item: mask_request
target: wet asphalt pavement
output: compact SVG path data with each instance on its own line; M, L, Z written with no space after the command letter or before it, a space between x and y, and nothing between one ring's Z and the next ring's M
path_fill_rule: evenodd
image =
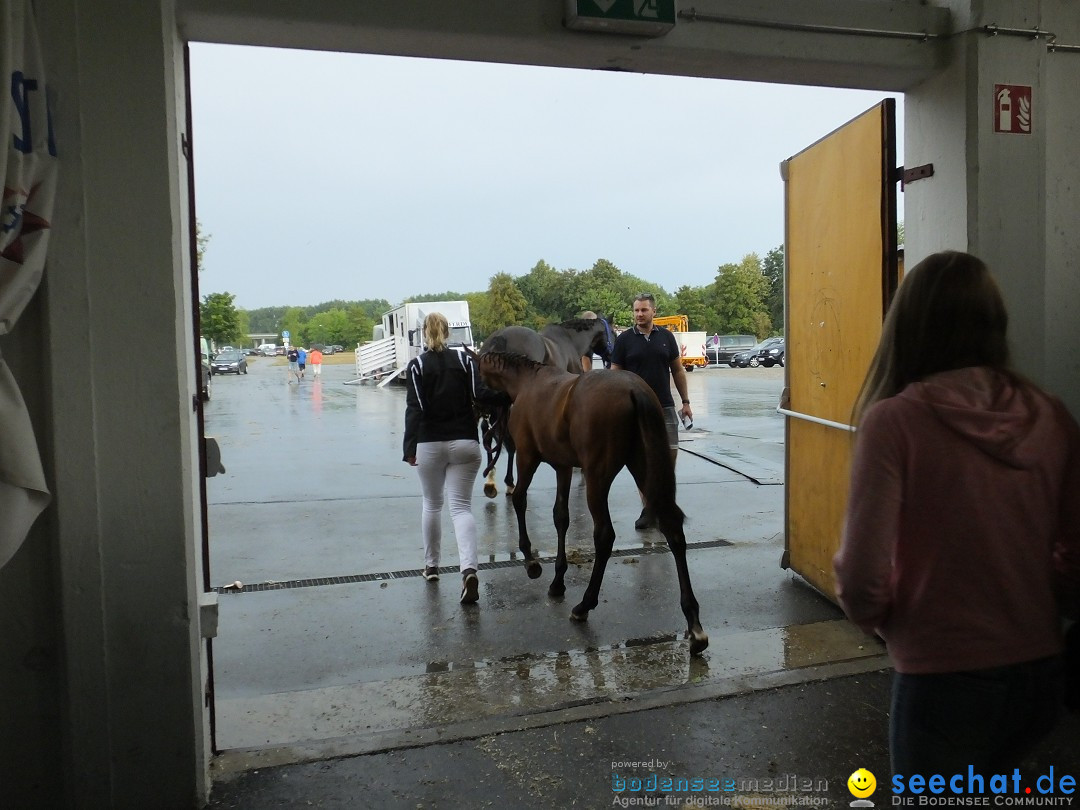
M542 579L528 580L520 562L512 506L502 493L490 501L475 487L482 587L478 606L461 607L452 524L444 518L442 579L434 584L423 581L419 482L400 456L404 398L401 386L345 385L354 376L350 365L324 366L323 380L286 384L286 369L272 358L258 358L244 377L215 377L205 430L219 440L226 473L208 481L211 578L220 591L220 629L214 643L217 743L214 806L452 807L461 806L612 806L615 761L665 760L669 775L766 777L792 770L839 785L856 766L886 768L887 662L880 644L848 625L836 607L778 565L783 548L783 419L774 412L783 384L783 369L706 369L688 375L696 427L684 434L677 470L680 504L687 514L688 560L710 647L700 659L688 657L673 561L659 532L632 529L641 504L627 473L615 480L610 501L617 537L598 607L584 624L567 620L590 575L591 523L577 477L572 488L566 597L546 595L555 547L551 516L555 476L544 466L529 491L529 532L546 566Z

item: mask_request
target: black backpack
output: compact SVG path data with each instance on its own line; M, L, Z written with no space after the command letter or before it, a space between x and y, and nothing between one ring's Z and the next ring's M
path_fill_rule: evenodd
M287 358L290 362L294 362L298 361L299 354L296 348L290 348L287 354Z

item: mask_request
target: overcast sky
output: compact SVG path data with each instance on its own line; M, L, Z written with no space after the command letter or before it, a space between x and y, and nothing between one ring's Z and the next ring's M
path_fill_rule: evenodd
M777 247L783 240L783 190L779 164L891 94L631 74L195 44L191 48L197 215L208 241L199 293L232 292L241 308L383 298L394 304L419 293L484 291L494 273L526 274L541 258L557 269L587 269L600 257L673 293L681 285L710 284L719 265ZM902 96L897 97L899 152L902 157Z

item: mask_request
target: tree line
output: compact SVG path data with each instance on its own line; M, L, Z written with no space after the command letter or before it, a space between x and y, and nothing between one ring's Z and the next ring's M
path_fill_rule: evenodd
M502 272L492 276L487 291L467 292L448 291L414 296L401 303L446 300L468 300L476 340L481 340L496 329L515 323L538 329L549 323L566 321L588 309L622 327L632 324L632 301L638 293L649 292L656 297L658 315L686 314L691 330L723 334L751 334L760 339L781 332L783 325L784 250L781 244L761 258L755 253L746 254L740 262L720 265L712 283L698 287L683 285L670 294L661 284L626 273L606 259L598 259L588 270L558 269L541 260L522 276ZM243 310L234 307L235 296L229 293L209 293L201 303L202 334L221 345L245 342L249 334L290 332L292 342L304 344L338 344L349 347L372 339L372 329L393 306L383 298L354 301L335 300L307 307L285 306Z

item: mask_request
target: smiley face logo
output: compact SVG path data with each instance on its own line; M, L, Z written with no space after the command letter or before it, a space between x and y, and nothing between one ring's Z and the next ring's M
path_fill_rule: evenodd
M850 776L847 783L850 793L857 798L865 798L873 794L876 788L876 779L873 773L864 768L860 768L854 772Z

